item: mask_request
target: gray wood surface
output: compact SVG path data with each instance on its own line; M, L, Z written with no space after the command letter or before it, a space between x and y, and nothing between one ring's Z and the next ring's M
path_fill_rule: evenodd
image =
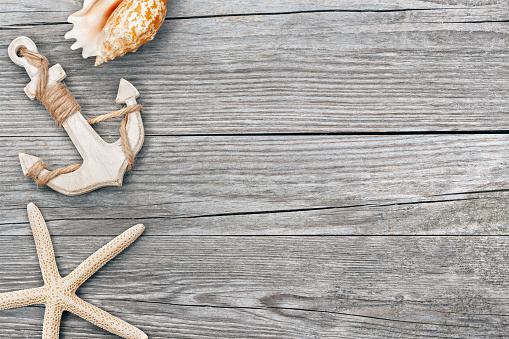
M505 1L280 0L242 1L176 0L171 3L166 21L156 38L137 52L94 69L92 59L83 60L62 36L71 28L65 18L81 7L81 1L4 1L0 1L0 134L0 292L39 286L42 282L25 208L28 201L38 204L46 218L62 274L66 274L107 241L135 223L145 223L147 230L134 245L98 272L79 291L81 297L140 327L152 338L509 338L509 208L509 99L509 4ZM6 56L9 42L22 34L33 39L52 64L61 63L68 75L66 82L88 118L113 110L119 78L125 77L140 90L147 139L132 171L126 175L122 188L106 188L78 197L65 197L22 176L17 157L18 151L37 155L53 168L81 161L72 144L39 103L30 101L22 91L29 77ZM44 308L36 306L0 312L0 338L39 338ZM61 338L115 338L109 334L72 315L63 317ZM118 137L119 121L109 121L96 128L109 142Z

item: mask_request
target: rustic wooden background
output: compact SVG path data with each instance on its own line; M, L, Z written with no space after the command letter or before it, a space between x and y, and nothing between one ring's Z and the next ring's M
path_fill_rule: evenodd
M171 1L166 22L154 41L129 55L96 68L62 37L71 27L65 18L81 7L81 0L0 0L0 256L0 293L43 284L25 209L29 201L38 204L46 218L62 274L66 274L98 248L130 226L140 222L148 226L144 236L95 275L79 291L81 297L143 329L150 338L480 338L509 337L509 27L509 4L504 0L443 0L425 1L347 0ZM134 167L120 188L106 188L78 197L65 197L22 176L17 157L18 151L37 155L53 168L81 161L71 142L39 103L30 101L23 92L29 76L6 56L9 41L23 34L33 39L52 64L60 63L68 73L67 83L88 118L119 108L114 102L119 79L124 76L140 90L147 138ZM39 338L42 328L43 306L0 311L0 338ZM63 318L61 338L111 338L116 337L68 313ZM118 138L119 121L109 121L96 128L107 141Z

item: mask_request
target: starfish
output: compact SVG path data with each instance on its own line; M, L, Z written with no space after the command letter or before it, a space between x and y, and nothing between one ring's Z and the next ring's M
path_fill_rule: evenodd
M148 339L147 335L139 329L87 302L76 296L75 292L82 284L103 266L135 241L144 230L144 226L140 224L130 228L104 246L89 257L63 279L60 275L57 266L51 238L42 215L38 208L31 202L27 207L28 214L34 238L44 283L43 287L22 290L0 294L0 310L39 304L45 304L45 310L42 339L58 339L61 319L63 311L68 311L114 334L127 339Z

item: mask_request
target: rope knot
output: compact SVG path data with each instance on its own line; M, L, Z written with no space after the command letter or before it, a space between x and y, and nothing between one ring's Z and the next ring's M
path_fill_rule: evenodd
M43 186L56 177L62 174L73 172L80 168L83 165L79 164L71 165L67 167L57 169L49 172L45 174L42 174L43 170L48 170L47 166L39 159L35 164L31 166L27 172L27 176L35 180L38 185Z
M40 70L39 79L36 89L36 97L47 109L60 128L68 117L76 112L80 111L80 106L64 84L60 83L57 83L50 86L49 81L49 64L47 58L40 54L30 51L26 47L21 47L18 51L18 53L21 57L25 57L29 62Z
M47 166L40 160L38 160L33 166L29 168L26 175L31 178L35 180L38 185L44 185L48 182L42 177L40 177L41 172L46 169L47 169Z

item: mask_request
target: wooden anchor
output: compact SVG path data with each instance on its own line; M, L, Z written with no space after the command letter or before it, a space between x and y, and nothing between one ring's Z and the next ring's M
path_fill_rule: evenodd
M71 139L83 159L83 164L77 169L69 173L61 174L48 181L46 185L63 194L72 196L86 193L104 186L121 186L124 174L130 165L125 150L127 143L134 156L138 153L142 146L144 139L144 129L139 110L127 114L126 136L127 142L122 142L122 138L113 143L107 143L98 135L78 110L66 118L61 125ZM25 68L31 80L24 90L28 97L32 100L36 98L36 93L41 70L33 65L24 57L18 55L20 48L24 47L29 51L37 53L37 48L34 42L26 37L19 37L12 41L8 49L9 56L14 63ZM127 104L128 107L137 105L136 98L140 95L136 88L126 80L121 79L116 100L117 104ZM48 89L65 79L66 74L59 63L48 69ZM24 175L28 175L31 168L38 163L43 164L39 158L31 155L20 153L19 158ZM50 173L47 169L43 169L38 176Z

